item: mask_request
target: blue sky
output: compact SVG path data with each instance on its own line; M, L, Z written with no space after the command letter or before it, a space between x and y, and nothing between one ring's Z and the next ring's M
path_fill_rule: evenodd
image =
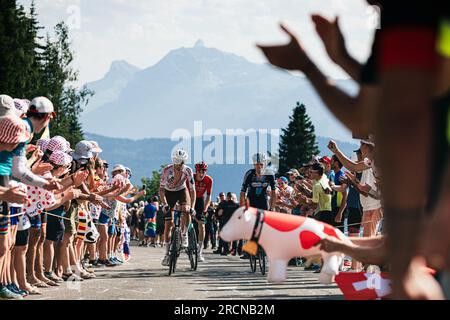
M181 47L191 47L198 39L202 39L207 47L213 47L240 55L253 62L261 63L266 61L255 47L255 43L279 43L288 40L277 26L280 21L287 23L300 38L306 50L319 65L324 72L335 78L347 78L344 73L329 62L313 27L310 17L311 13L321 13L330 18L339 15L341 24L349 51L360 61L367 59L373 38L376 16L365 0L124 0L35 0L40 22L46 28L44 32L51 32L53 25L62 20L66 21L71 28L71 37L76 55L75 66L80 72L80 84L99 79L107 72L112 61L122 59L143 68L153 65L171 50ZM19 0L27 8L32 0Z

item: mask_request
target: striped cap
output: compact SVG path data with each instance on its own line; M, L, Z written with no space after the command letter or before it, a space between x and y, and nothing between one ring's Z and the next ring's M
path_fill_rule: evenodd
M0 142L5 143L16 144L28 141L30 138L30 134L26 126L25 122L16 116L8 116L0 118Z
M54 152L53 152L49 159L53 164L60 166L66 166L70 164L71 164L72 160L73 160L71 156L64 152L60 151L56 151Z
M61 151L64 152L68 152L69 150L66 141L63 137L58 136L51 138L47 146L47 149L53 152Z
M46 138L42 139L41 139L37 141L36 146L43 152L45 152L47 149L50 139L44 139Z
M18 98L14 99L14 103L17 115L20 117L25 114L26 114L29 108L30 102L29 100L23 99L16 99Z

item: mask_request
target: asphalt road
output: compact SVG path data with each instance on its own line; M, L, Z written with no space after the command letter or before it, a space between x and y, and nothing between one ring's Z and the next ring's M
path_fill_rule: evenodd
M25 298L29 300L183 300L214 299L218 300L241 299L323 299L343 300L343 296L336 285L322 285L317 281L318 275L308 271L303 271L303 267L288 267L288 280L281 284L269 284L258 270L255 274L251 272L248 260L242 260L235 256L222 256L213 254L211 249L204 251L206 262L199 262L198 271L190 271L187 256L182 253L177 266L177 271L173 276L168 277L168 267L161 266L161 260L164 252L162 248L145 248L132 246L132 257L129 262L117 267L104 267L95 269L96 279L88 280L81 282L64 282L57 288L40 289L44 294Z

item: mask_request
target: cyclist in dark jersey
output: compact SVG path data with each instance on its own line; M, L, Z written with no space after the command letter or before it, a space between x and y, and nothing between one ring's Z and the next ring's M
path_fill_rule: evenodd
M250 206L259 209L268 210L274 207L276 201L275 184L275 178L273 174L265 174L267 159L266 154L258 153L253 156L253 161L255 168L250 170L245 174L240 196L240 205L245 206L246 199L250 201ZM268 201L268 195L267 190L270 186L271 190L270 195L270 207Z
M256 208L264 210L271 210L274 208L276 201L275 177L272 173L268 174L266 172L267 158L264 153L258 153L253 156L254 168L246 172L240 194L240 206L245 206L247 199L248 199L250 206ZM233 250L239 250L242 246L243 242L242 239L239 243L238 248L233 248ZM270 206L269 204L268 193L267 191L269 187L271 188L270 195ZM245 252L241 259L248 259L249 255Z

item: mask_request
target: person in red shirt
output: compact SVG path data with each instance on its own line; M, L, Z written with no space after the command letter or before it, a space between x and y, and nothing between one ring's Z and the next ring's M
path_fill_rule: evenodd
M194 227L196 228L198 241L199 261L204 261L203 252L203 245L205 230L205 223L207 211L211 202L211 196L213 183L213 179L205 173L208 171L208 166L205 162L201 162L197 163L195 167L196 171L194 175L195 184L196 196L195 208L196 216L194 220Z

